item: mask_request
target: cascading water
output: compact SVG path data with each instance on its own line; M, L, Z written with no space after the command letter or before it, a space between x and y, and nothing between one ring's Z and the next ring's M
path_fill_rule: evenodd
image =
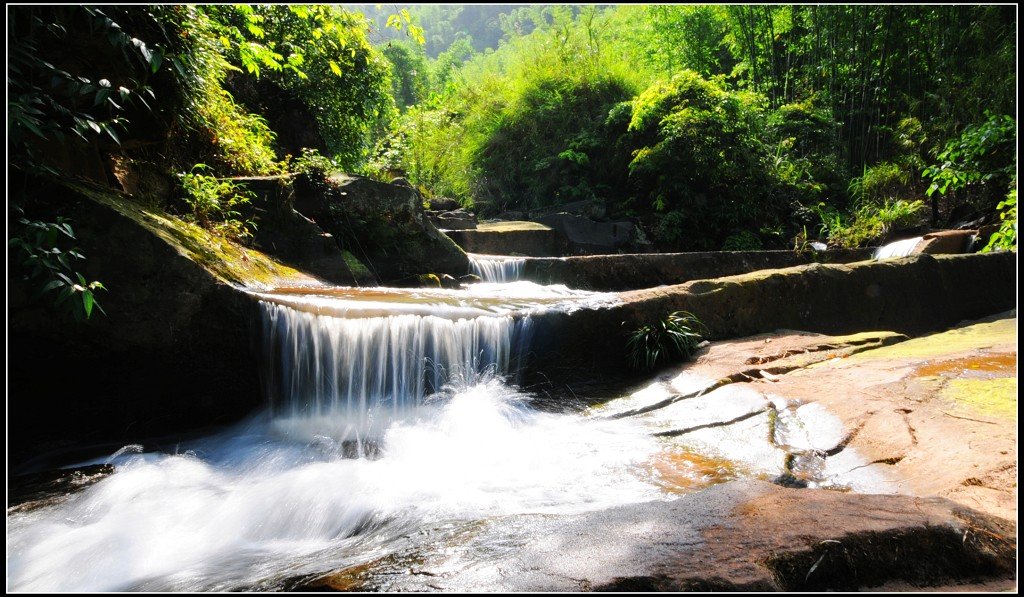
M874 253L873 258L877 260L880 259L903 257L909 256L917 245L924 237L916 237L908 239L893 242L880 247Z
M493 255L468 254L472 273L478 276L485 282L505 283L519 280L526 260L522 258Z
M439 392L451 379L467 386L489 377L514 374L529 338L530 321L528 316L496 315L453 320L444 317L403 314L381 317L347 318L311 313L268 301L260 301L263 325L266 386L274 416L287 418L321 416L342 421L355 433L368 432L372 422L383 423L416 409L428 395Z
M485 283L463 292L334 289L261 295L266 379L274 407L219 435L177 447L172 453L119 453L113 475L54 504L8 515L7 589L17 591L77 591L283 589L289 578L367 562L404 548L425 530L471 524L487 517L526 513L573 513L666 497L645 465L661 447L640 422L603 420L583 414L546 414L530 407L530 397L505 381L516 370L517 354L529 337L528 305L554 309L598 296L559 288L545 289L521 281L502 289ZM374 441L373 450L350 450L353 439Z

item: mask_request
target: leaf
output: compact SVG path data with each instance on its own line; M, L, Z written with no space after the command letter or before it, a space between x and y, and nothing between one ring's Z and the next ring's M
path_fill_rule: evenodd
M65 285L63 281L59 280L53 280L48 283L42 288L41 293L45 293L63 286Z
M103 88L98 91L95 97L94 106L98 106L107 100L110 95L111 90L107 88Z
M164 58L164 54L162 50L158 50L153 53L152 59L150 63L150 67L151 73L156 73L160 67Z
M109 125L104 125L104 130L111 138L117 145L121 145L121 142L113 127Z
M333 60L329 60L329 66L331 70L336 76L341 77L342 75L342 71L339 65Z
M93 292L87 289L83 291L82 299L83 301L83 306L87 320L90 316L93 308L94 302Z
M152 64L153 57L153 53L148 48L143 41L136 38L132 38L131 42L140 52L142 56L147 64Z
M47 139L46 135L41 131L31 119L27 118L18 118L17 123L23 126L42 139Z

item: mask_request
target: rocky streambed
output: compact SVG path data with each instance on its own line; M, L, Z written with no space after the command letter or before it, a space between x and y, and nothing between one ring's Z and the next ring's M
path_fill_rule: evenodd
M1016 318L1013 312L913 339L887 331L836 337L787 330L712 344L694 362L667 372L629 395L595 408L597 417L641 419L662 439L662 449L651 458L650 469L675 497L572 515L522 514L422 529L401 549L372 561L290 580L285 586L304 589L453 591L624 590L844 590L880 587L1006 590L1016 585Z

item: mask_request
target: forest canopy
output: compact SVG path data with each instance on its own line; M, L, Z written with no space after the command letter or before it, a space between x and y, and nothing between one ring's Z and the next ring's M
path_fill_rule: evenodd
M404 112L393 133L378 145L375 167L406 172L412 181L439 194L453 196L489 215L588 199L605 202L612 213L646 220L663 249L717 249L742 237L748 245L781 246L805 228L839 245L879 242L881 231L919 221L939 228L994 217L998 205L1016 185L1015 10L1007 6L742 6L625 6L571 6L490 7L469 14L461 7L409 7L430 42L424 48L396 38L380 42L419 55L417 91L398 102ZM408 76L406 61L392 65L396 77ZM496 23L504 33L495 45L490 37Z
M119 154L160 164L171 172L204 176L281 173L311 167L343 170L384 179L402 175L429 197L451 197L487 217L521 214L582 200L600 203L609 216L639 222L660 250L783 248L813 236L842 247L878 243L893 229L990 224L1016 205L1016 16L1014 6L673 5L669 6L165 5L159 6L25 6L9 9L8 145L14 172L64 171L80 174L95 154ZM194 200L170 210L194 212ZM60 143L60 152L44 151L47 143Z

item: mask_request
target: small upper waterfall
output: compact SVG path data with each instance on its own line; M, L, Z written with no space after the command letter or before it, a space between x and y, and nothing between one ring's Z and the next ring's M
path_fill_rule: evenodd
M398 412L416 406L451 379L474 383L483 374L505 375L514 373L520 353L528 340L529 318L504 314L455 319L410 313L373 317L348 318L312 313L274 302L261 301L266 385L275 414L289 416L336 414L355 424L386 411Z
M468 254L472 273L479 276L483 281L500 283L518 281L526 260L522 258L492 255Z
M893 242L880 247L876 250L873 256L874 259L880 259L900 257L904 257L908 256L922 239L922 237L916 237L908 239Z

